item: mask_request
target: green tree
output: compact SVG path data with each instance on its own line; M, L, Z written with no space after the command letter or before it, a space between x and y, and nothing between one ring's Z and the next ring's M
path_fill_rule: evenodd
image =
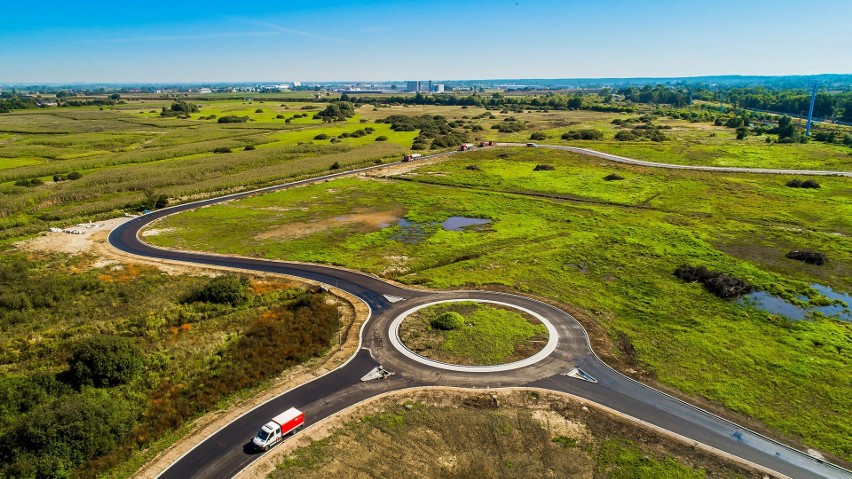
M249 279L242 276L224 275L212 279L202 288L194 293L189 299L189 301L195 301L222 304L239 305L244 303L249 299L248 290Z
M75 384L79 386L112 387L129 382L137 372L141 369L143 361L142 354L132 340L123 337L113 336L96 336L79 341L74 347L69 361L70 375Z

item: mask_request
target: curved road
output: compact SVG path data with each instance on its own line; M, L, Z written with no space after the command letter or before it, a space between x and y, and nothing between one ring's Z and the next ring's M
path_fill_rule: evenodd
M161 249L150 246L139 239L139 232L145 226L165 216L215 203L387 166L380 165L167 208L128 221L111 232L108 240L114 248L134 255L178 261L199 265L221 266L251 271L285 274L333 285L358 297L370 307L371 316L361 329L359 351L344 365L323 376L294 388L248 412L213 434L175 462L158 477L165 478L230 478L260 456L249 448L251 438L260 426L282 410L294 406L304 411L308 426L360 401L384 392L418 386L436 385L475 388L516 386L540 388L569 393L794 478L852 478L852 472L817 459L623 376L602 362L591 349L586 331L576 320L564 311L536 300L516 295L482 291L439 292L407 289L361 273L324 266ZM558 344L550 355L535 364L513 370L481 372L457 371L422 364L391 346L390 323L401 313L422 304L449 299L473 299L509 303L547 318L558 333ZM360 378L379 365L395 374L386 379L362 382ZM578 367L598 381L589 382L564 375ZM607 159L610 155L593 152L595 156ZM551 147L571 151L579 150L571 147Z

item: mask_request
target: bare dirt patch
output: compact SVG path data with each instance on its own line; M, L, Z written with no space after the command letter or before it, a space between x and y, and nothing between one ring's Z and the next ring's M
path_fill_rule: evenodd
M307 222L299 222L282 225L256 235L256 239L294 239L317 233L331 228L350 225L358 225L362 228L369 231L375 231L389 226L404 216L404 209L399 206L387 210L358 212L331 218L320 219Z

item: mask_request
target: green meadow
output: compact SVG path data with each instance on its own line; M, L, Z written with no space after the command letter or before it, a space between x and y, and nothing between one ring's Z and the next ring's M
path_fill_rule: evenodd
M578 316L592 331L602 329L612 345L599 352L653 382L710 402L735 413L735 418L754 418L786 439L812 446L846 460L852 459L852 427L850 421L852 377L852 324L818 316L795 323L748 305L716 298L697 284L687 284L673 276L674 269L683 264L699 265L745 279L757 288L794 301L803 296L818 302L827 300L809 285L817 282L841 291L852 291L852 221L852 185L847 178L818 178L821 189L807 190L784 186L793 177L719 174L651 169L604 162L562 152L495 148L456 158L388 178L348 178L242 200L170 217L155 225L168 231L147 239L158 245L272 258L345 265L405 283L436 288L487 287L518 291L558 302ZM829 254L829 263L821 268L784 258L791 249L817 250ZM485 227L448 232L439 224L452 215L491 220ZM539 163L555 166L553 171L532 171ZM604 181L612 172L625 178L619 181Z

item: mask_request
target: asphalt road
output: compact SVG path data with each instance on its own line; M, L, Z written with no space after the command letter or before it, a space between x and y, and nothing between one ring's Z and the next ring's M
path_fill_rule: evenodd
M279 273L314 280L340 288L356 296L370 306L371 316L361 331L359 350L346 364L326 375L292 389L243 415L207 438L175 462L159 478L230 478L261 456L247 447L256 431L273 416L290 407L297 407L305 412L307 426L362 400L384 392L418 386L452 386L473 388L523 386L567 392L605 406L637 419L753 462L793 478L852 478L852 472L814 458L623 376L602 362L591 349L586 330L566 312L536 300L516 295L482 291L441 292L406 289L365 274L325 266L169 250L152 247L139 239L139 230L161 217L206 205L376 168L361 169L167 208L128 221L111 232L109 240L113 247L134 255L178 261L199 265L223 266L251 271ZM400 313L417 305L447 299L478 299L504 302L530 310L548 319L557 328L559 340L554 352L538 363L511 371L480 372L452 371L422 364L397 351L390 345L389 324ZM387 379L361 382L360 378L379 364L395 374ZM599 382L593 383L563 375L575 367L581 368ZM752 172L777 173L770 169ZM607 160L610 155L594 152ZM551 147L573 151L573 147ZM392 303L388 297L403 298Z

